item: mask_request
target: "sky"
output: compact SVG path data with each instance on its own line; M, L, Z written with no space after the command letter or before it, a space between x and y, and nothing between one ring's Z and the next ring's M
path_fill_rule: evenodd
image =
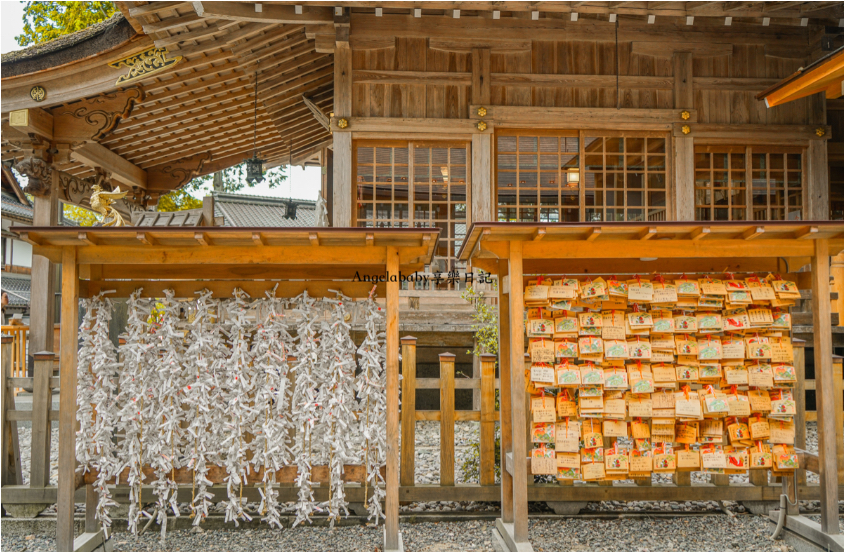
M242 189L241 194L316 200L320 187L320 167L308 167L304 169L294 166L291 180L272 190L265 182L254 187ZM0 5L0 52L4 54L20 48L14 37L21 34L23 30L23 10L24 2L1 0ZM200 199L207 194L211 187L210 182L206 189L192 192L193 196ZM244 157L250 157L246 153Z

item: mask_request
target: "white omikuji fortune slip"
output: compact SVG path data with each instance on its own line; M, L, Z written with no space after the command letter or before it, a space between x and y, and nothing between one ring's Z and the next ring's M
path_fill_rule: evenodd
M297 466L298 499L293 508L295 523L310 522L313 513L327 513L332 524L349 513L343 476L344 464L364 465L369 519L384 519L381 503L386 495L381 470L386 460L386 348L383 311L372 296L358 302L333 291L334 298L314 298L305 293L293 299L276 298L276 287L255 301L238 288L229 299L213 299L211 291L203 290L190 300L177 299L171 289L158 299L141 298L141 288L128 298L128 322L118 350L108 335L113 306L105 292L81 303L84 309L78 359L78 430L76 452L81 472L97 472L95 486L99 499L95 514L107 533L110 527L109 508L116 505L108 488L124 477L129 486L128 530L137 534L143 517L160 525L162 540L166 534L168 517L178 517L176 471L189 471L193 481L190 504L192 524L198 526L212 509L210 469L218 465L226 471L226 522L249 521L242 490L258 472L263 477L255 486L262 500L257 511L270 526L282 528L281 515L287 508L279 502L277 471L286 466ZM315 502L311 474L314 466L328 466L329 499L322 503ZM357 314L366 331L363 343L357 349L351 338L352 320ZM157 501L147 510L140 499L142 485L151 486ZM152 468L152 478L143 474L144 467Z

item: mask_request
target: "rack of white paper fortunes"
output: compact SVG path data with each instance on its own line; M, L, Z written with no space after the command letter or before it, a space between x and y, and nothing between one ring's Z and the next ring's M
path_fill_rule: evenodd
M162 539L166 533L168 516L179 517L176 474L190 473L192 524L200 525L212 506L211 484L225 482L227 491L225 518L235 524L252 519L245 509L244 488L252 482L262 498L258 510L266 523L279 528L286 506L278 501L277 472L296 468L295 485L298 489L294 526L320 513L334 521L349 514L344 481L344 465L364 466L365 503L372 521L383 517L381 502L384 496L382 470L386 454L385 341L383 311L372 297L355 301L338 293L334 298L316 299L304 293L296 298L275 298L275 289L264 298L252 299L239 289L228 299L214 299L207 289L190 300L177 300L169 289L160 299L143 299L138 289L129 297L127 329L118 348L109 340L108 328L113 308L105 292L82 302L85 312L80 332L76 455L83 473L91 472L99 499L95 514L106 532L110 526L109 508L116 505L108 485L126 481L130 488L129 529L135 534L143 520L160 523ZM312 472L320 468L328 471L329 500L315 502ZM351 338L352 313L364 321L365 336L359 348ZM141 502L141 485L151 486L157 501L147 508Z
M798 468L794 449L796 404L792 389L796 381L789 308L801 296L795 284L775 276L719 279L707 275L700 278L663 278L658 275L625 280L609 279L541 278L525 287L526 327L532 364L526 375L527 391L531 394L532 440L531 468L534 475L553 475L560 481L600 481L651 478L651 473L700 472L728 475L768 469L780 477Z

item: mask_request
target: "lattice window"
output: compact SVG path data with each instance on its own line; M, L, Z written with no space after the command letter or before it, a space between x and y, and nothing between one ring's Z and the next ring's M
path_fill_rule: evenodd
M356 224L360 227L434 227L442 229L431 272L446 273L465 269L465 264L456 261L456 255L465 237L468 225L469 146L465 143L417 142L394 142L381 144L363 142L356 144L354 165L357 185L356 206ZM455 282L444 283L440 287L456 288Z
M746 148L737 146L696 146L695 151L695 220L747 220L747 185Z
M497 136L497 209L499 221L536 221L545 222L578 221L580 209L579 195L580 187L579 139L576 133L554 135L518 134L502 134Z
M640 136L627 134L612 136L604 132L605 136L587 136L584 140L585 194L585 221L666 221L667 189L666 137L662 136Z
M800 150L790 149L765 149L752 147L750 153L753 220L802 220L803 186L802 155Z

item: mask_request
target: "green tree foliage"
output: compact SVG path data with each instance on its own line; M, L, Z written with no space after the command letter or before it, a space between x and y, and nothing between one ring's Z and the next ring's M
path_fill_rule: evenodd
M27 1L24 10L24 23L23 34L14 37L18 44L23 47L50 41L61 36L73 33L110 18L115 13L117 9L113 2L107 1Z
M461 294L462 299L473 304L475 311L472 316L474 323L472 328L475 333L476 342L473 350L466 352L473 355L479 355L485 353L497 355L499 350L498 337L498 311L497 306L491 304L486 298L496 297L498 284L494 281L491 290L486 292L478 290L470 286Z
M171 192L160 197L157 206L157 211L162 212L171 212L198 208L202 208L202 201L193 197L183 188Z
M251 188L255 185L246 181L246 164L243 162L226 169L222 171L223 179L222 186L222 192L237 192L247 188ZM263 175L270 188L277 188L287 181L287 176L281 167L275 167L277 168L265 169ZM183 188L190 192L199 190L205 185L213 183L214 174L207 175L195 178Z

